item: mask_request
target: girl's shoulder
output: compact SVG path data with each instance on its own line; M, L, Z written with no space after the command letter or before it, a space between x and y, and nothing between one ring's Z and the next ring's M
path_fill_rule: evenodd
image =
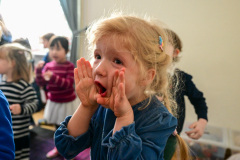
M141 102L136 105L133 106L134 115L138 117L153 117L161 115L171 115L171 114L163 104L158 100L156 96L153 96L150 100L150 102L149 103L149 99L147 99ZM148 106L143 109L140 109L145 106L146 106Z
M148 131L148 132L160 130L164 128L169 128L173 127L175 128L177 124L177 120L167 109L158 99L154 96L147 107L145 109L141 110L138 109L137 112L134 108L134 117L136 128L141 130L145 130L146 127Z
M15 82L15 85L19 87L23 90L25 90L27 88L32 87L30 83L22 79L21 79L17 82Z
M8 90L12 90L13 89L17 91L21 91L20 92L26 89L27 88L31 87L30 83L29 83L22 79L21 79L16 82L7 82L5 81L1 82L1 86L5 86L3 87L7 89L8 87Z
M18 82L19 84L25 87L31 86L30 85L30 83L22 79L21 78Z

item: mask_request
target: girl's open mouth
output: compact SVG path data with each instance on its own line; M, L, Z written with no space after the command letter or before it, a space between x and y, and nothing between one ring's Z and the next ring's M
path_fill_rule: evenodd
M99 94L103 97L105 97L107 94L106 88L102 86L99 82L95 81L95 83L99 89Z

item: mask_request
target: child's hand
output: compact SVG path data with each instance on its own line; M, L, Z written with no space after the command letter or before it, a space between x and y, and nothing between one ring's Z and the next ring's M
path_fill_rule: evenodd
M77 61L77 68L74 69L74 73L75 87L76 92L84 107L90 107L90 108L99 106L98 105L96 99L98 93L92 77L92 68L90 62L85 60L86 59L82 58L81 59Z
M193 139L198 139L203 135L205 128L207 124L207 120L206 120L202 118L201 118L196 122L195 122L188 127L193 130L186 132L186 133L188 136L189 137Z
M53 73L53 72L49 70L47 71L44 73L43 72L43 76L45 80L45 81L49 81L50 80Z
M38 62L36 66L37 69L43 68L43 67L45 63L46 62L42 60Z
M124 77L125 72L125 68L122 68L119 73L118 69L114 74L113 84L111 96L108 98L99 97L97 98L97 102L107 108L109 108L114 112L115 116L119 118L122 117L130 115L128 114L133 114L133 111L131 106L126 96L125 91L125 75Z
M12 104L14 105L10 105L10 109L11 113L15 115L19 115L21 112L21 106L18 104Z

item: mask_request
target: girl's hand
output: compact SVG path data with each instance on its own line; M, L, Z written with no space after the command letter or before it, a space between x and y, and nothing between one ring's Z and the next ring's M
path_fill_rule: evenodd
M37 69L43 68L43 67L45 63L46 62L42 60L38 62L36 66Z
M15 115L19 115L21 112L21 106L18 104L12 104L14 105L10 105L10 109L11 113Z
M186 132L186 133L188 136L189 137L193 139L198 139L203 135L205 128L207 124L207 120L206 120L202 118L201 118L196 122L195 122L188 127L193 130Z
M47 71L43 74L44 79L46 80L44 81L49 81L50 80L52 75L53 75L53 72L49 70Z
M90 107L90 108L99 106L98 105L96 99L98 93L92 77L92 68L90 62L85 60L86 59L82 58L81 59L77 61L77 68L74 69L74 73L75 87L76 92L84 107Z
M133 114L133 111L131 106L126 96L125 91L125 75L124 77L125 72L125 68L122 68L119 73L118 69L114 74L113 84L111 96L108 98L99 97L97 98L97 102L107 108L110 108L114 113L117 118L128 116L129 114Z

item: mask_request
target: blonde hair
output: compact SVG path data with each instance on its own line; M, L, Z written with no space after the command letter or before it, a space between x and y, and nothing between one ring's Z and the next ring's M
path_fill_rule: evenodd
M21 79L25 80L25 81L30 83L33 81L32 70L32 55L30 50L26 48L19 44L13 43L11 44L5 44L1 46L0 47L0 58L8 60L10 63L14 63L14 66L12 74L12 79L15 83L16 82Z
M113 13L110 17L106 18L102 18L92 24L88 29L86 33L88 42L89 50L93 51L97 43L102 37L107 36L114 39L117 38L121 43L124 47L130 51L134 59L139 66L140 70L140 79L146 76L148 69L155 69L156 74L151 84L146 87L144 94L151 100L152 96L159 95L164 95L164 100L166 108L172 113L172 109L175 104L171 96L168 83L170 78L167 69L171 64L171 60L170 56L165 53L164 50L168 43L169 42L168 37L163 27L156 22L149 18L140 18L134 15L125 15L122 13ZM159 36L161 36L163 40L164 44L163 51L159 48ZM180 145L185 144L183 140L178 136L176 137L181 141ZM185 147L183 152L186 156L188 152ZM142 109L146 108L148 106L144 106ZM183 159L187 159L185 155Z

